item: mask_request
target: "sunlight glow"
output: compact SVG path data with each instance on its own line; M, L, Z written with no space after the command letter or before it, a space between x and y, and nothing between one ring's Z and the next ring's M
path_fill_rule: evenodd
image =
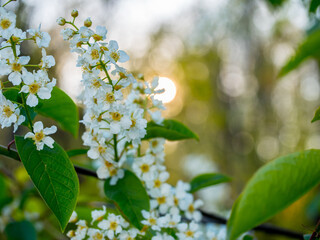
M170 79L166 77L159 77L159 84L156 90L164 89L165 90L163 93L155 95L155 99L161 100L164 103L168 103L172 101L175 98L177 90L175 83Z

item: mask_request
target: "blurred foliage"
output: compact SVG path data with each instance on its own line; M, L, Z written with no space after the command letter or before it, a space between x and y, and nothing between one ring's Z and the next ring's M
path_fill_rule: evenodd
M308 148L320 148L319 122L310 123L319 104L320 94L318 41L319 43L319 22L315 17L305 29L297 27L293 22L292 16L286 14L291 2L274 0L262 1L237 0L226 1L222 8L215 12L210 8L199 3L184 13L190 19L188 31L176 31L182 23L181 18L164 22L150 37L150 43L144 56L131 55L132 71L145 73L149 76L157 75L166 76L174 80L179 92L172 102L167 104L167 116L181 121L199 136L200 142L188 141L167 145L167 165L171 175L170 183L175 183L177 179L190 180L201 172L202 166L217 166L206 170L214 172L218 171L232 177L229 193L227 187L220 189L213 187L205 202L205 210L224 213L229 209L247 181L261 165L281 155ZM37 220L29 219L36 227L39 239L66 239L58 230L58 223L47 210L41 198L31 185L28 175L18 162L14 162L1 156L0 171L5 180L0 180L0 187L5 183L9 191L7 199L12 202L14 217L16 221L26 221L22 217L25 212L37 212ZM313 229L312 225L320 215L320 190L316 189L272 220L275 224L303 232L307 232ZM80 218L89 220L89 212L94 208L101 207L105 200L101 191L102 185L95 179L88 177L80 177L81 188L77 210ZM59 131L54 137L58 143L68 149L82 148L81 138L75 140L70 133ZM57 62L63 62L65 57L62 53L68 51L67 46L62 44L55 30L53 39L55 48L50 49L50 54L54 55ZM32 16L32 10L20 1L18 25L26 30L28 22ZM90 168L94 168L84 155L72 158L73 162ZM13 138L11 131L1 130L1 144L7 145ZM117 3L111 1L110 5L104 5L105 17L116 9ZM195 162L205 159L207 165L199 163L190 171L188 167L188 155ZM311 0L310 11L314 12L320 2ZM22 53L31 55L32 49L25 45L22 49ZM284 239L258 234L258 239ZM57 66L52 76L59 76L61 70ZM291 74L284 75L298 66L300 67ZM176 53L171 57L167 57L169 51ZM13 202L12 198L17 199L19 207ZM213 195L222 195L217 201ZM79 137L84 130L81 124ZM277 7L276 11L267 5ZM5 239L4 235L0 234L0 239ZM0 191L0 209L2 195ZM278 79L279 73L284 78ZM51 120L46 120L49 126Z

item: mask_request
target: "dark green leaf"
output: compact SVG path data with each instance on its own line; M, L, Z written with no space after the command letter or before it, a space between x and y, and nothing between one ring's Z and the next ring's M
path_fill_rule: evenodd
M14 88L10 88L6 90L3 93L3 94L6 98L7 99L14 102L22 103L21 97L19 93L19 90Z
M9 195L8 191L4 177L0 174L0 213L2 209L2 208L9 203L12 199L13 198Z
M13 222L8 224L5 229L5 233L8 240L36 240L37 238L36 230L35 229L33 225L28 221L22 221L18 222Z
M122 213L127 220L132 224L139 229L142 229L143 225L141 224L141 220L143 220L142 211L143 210L149 211L150 206L149 205L149 198L146 191L141 182L135 175L135 174L125 169L125 177L117 181L116 185L110 185L110 179L107 179L104 186L105 193L108 198L116 203Z
M316 12L316 11L320 4L320 0L311 0L309 10L309 12L314 12L312 13Z
M35 111L42 115L53 119L57 121L60 125L62 129L71 133L75 137L77 137L79 128L79 120L78 111L77 107L71 98L65 93L60 89L58 87L54 87L51 94L51 98L47 100L43 100L39 99L39 104L35 107Z
M77 156L80 155L87 154L87 153L89 149L71 149L73 150L68 150L67 153L69 157Z
M320 106L316 111L314 116L311 122L313 123L314 122L320 120Z
M319 56L320 52L320 44L319 46L320 38L320 30L318 30L309 35L300 45L297 50L294 56L293 55L282 68L279 73L279 77L281 77L285 75L291 71L297 68L302 62L310 57Z
M209 173L205 174L202 174L192 179L190 183L191 184L191 188L190 192L192 193L206 187L214 185L221 183L228 182L231 180L230 178L224 175L216 173Z
M277 7L278 7L282 6L285 1L286 3L286 0L267 0L268 3L272 6L276 8Z
M37 151L36 147L32 139L25 139L19 136L15 136L15 141L20 158L23 164L43 199L58 219L62 230L64 230L75 207L79 190L79 185L78 178L73 166L64 150L56 143L54 143L54 148L50 148L45 146L43 150Z
M243 240L253 240L254 239L253 236L249 235L245 235L242 239Z
M308 150L302 152L290 154L272 161L259 169L250 180L234 205L228 223L228 239L231 240L235 239L241 234L264 222L274 215L288 206L298 199L320 182L320 150Z
M181 123L175 120L164 120L162 125L157 124L153 122L149 122L146 129L147 133L145 137L143 138L144 140L148 139L157 138L164 138L171 141L178 140L189 139L193 138L194 139L199 140L198 136L194 133L191 130Z

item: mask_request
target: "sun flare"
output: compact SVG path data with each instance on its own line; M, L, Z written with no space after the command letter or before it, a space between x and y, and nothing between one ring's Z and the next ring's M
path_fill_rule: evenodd
M165 90L163 93L159 94L156 95L155 98L162 101L164 103L168 103L172 101L175 98L177 90L176 86L173 80L170 79L166 77L159 77L159 84L156 90L164 89Z

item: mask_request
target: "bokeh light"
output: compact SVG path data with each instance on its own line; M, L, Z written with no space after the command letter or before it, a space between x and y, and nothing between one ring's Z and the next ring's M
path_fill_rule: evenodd
M156 90L160 90L162 89L166 90L162 93L158 94L155 98L162 101L164 103L168 103L172 101L175 97L177 92L177 89L175 83L170 79L166 77L160 77L159 80L159 84Z

